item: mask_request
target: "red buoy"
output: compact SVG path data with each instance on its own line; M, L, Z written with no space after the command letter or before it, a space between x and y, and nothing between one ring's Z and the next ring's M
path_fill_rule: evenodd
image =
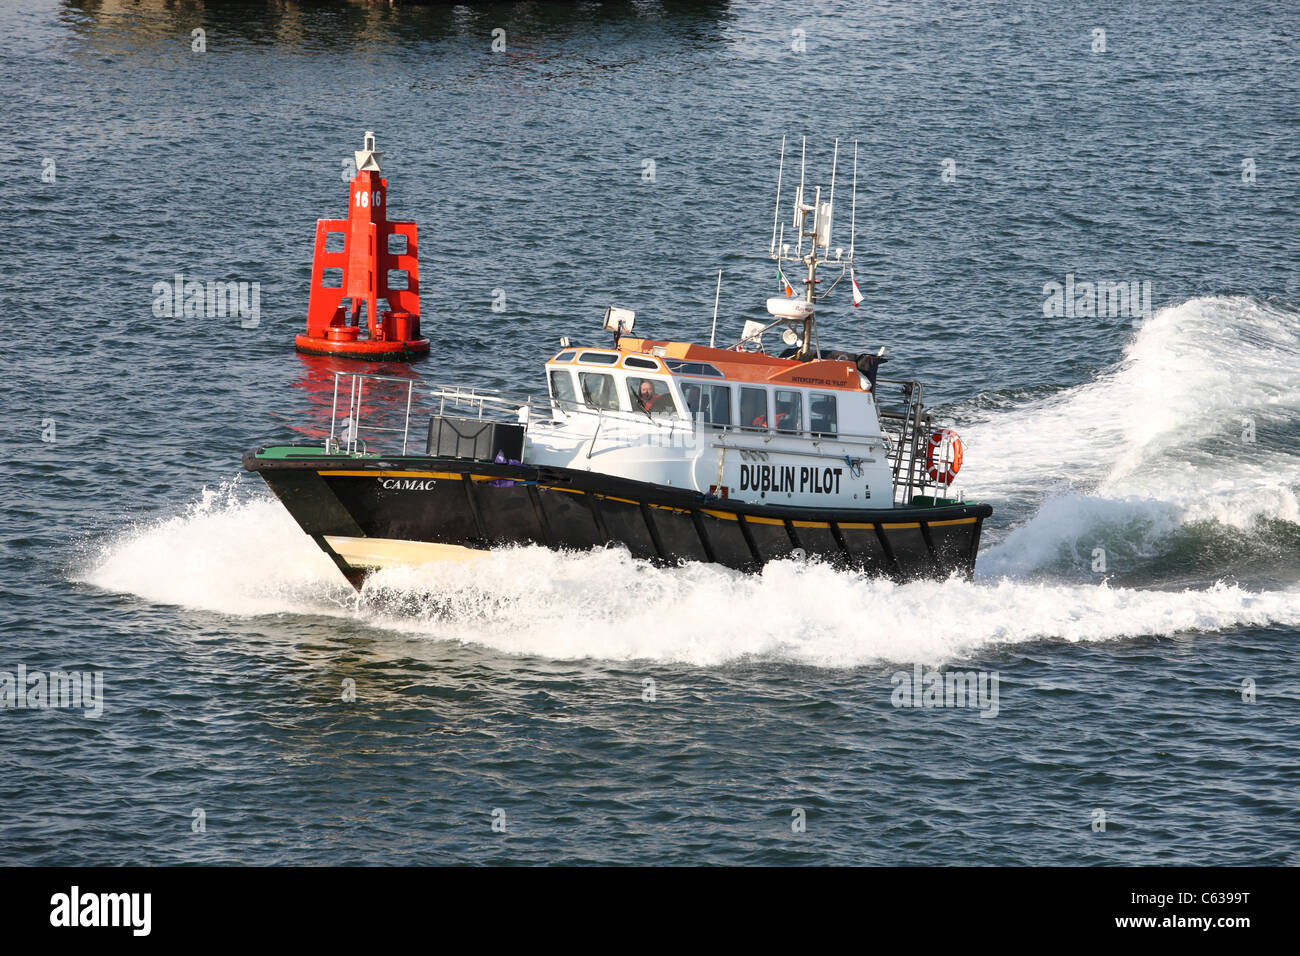
M306 332L295 337L295 346L300 352L357 359L407 361L427 354L431 343L420 335L418 277L417 225L413 222L388 222L387 217L387 179L379 177L381 153L375 150L374 132L366 131L363 150L355 152L356 173L349 183L348 219L317 221ZM341 270L342 281L338 287L325 287L325 269ZM389 288L389 271L406 273L406 288ZM343 234L343 250L326 251L330 234ZM404 237L405 248L394 252L391 237ZM359 323L362 303L366 305L366 326ZM389 307L381 313L378 305L382 298ZM342 301L349 298L350 309Z

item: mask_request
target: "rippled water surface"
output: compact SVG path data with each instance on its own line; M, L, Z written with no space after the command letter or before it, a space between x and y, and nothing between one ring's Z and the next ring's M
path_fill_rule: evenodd
M0 131L11 149L0 252L6 357L0 671L102 670L104 710L0 710L0 863L1291 863L1300 833L1297 671L1300 663L1300 240L1300 15L1288 4L1075 5L820 2L504 4L390 10L348 4L14 2L0 10ZM317 434L328 421L330 364L291 351L305 312L314 219L344 214L343 163L367 128L378 134L393 216L418 220L428 361L377 371L541 393L541 363L563 335L597 343L603 308L623 304L654 337L704 339L721 267L720 334L760 316L777 280L766 254L779 139L810 134L809 171L827 180L833 139L859 142L856 247L862 308L837 289L822 315L822 337L849 348L891 346L890 374L924 379L935 413L965 438L964 494L994 505L974 581L897 584L785 561L752 578L709 567L651 568L617 552L500 551L481 564L380 572L358 597L239 459L250 447ZM155 317L153 285L176 275L260 283L261 322ZM894 685L916 667L998 675L996 707L897 708ZM1150 282L1152 314L1044 316L1045 283Z

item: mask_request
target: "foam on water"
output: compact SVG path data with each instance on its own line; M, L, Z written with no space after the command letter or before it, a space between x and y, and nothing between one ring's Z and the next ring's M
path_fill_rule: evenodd
M939 662L1030 640L1096 641L1271 623L1300 625L1300 589L1258 593L1222 585L1203 590L1172 592L1012 580L895 583L831 569L819 563L776 562L754 576L705 565L658 569L617 549L565 555L540 548L505 549L472 564L440 563L382 571L371 577L359 599L350 599L333 566L271 499L238 497L209 495L186 515L140 527L106 544L81 577L99 587L137 594L150 601L239 615L289 612L355 616L377 627L423 637L471 642L505 652L559 658L656 659L707 665L751 657L844 668L878 660Z
M1138 333L1120 364L1086 385L990 415L962 430L971 450L963 480L983 500L1030 502L1031 517L981 556L977 580L897 584L812 563L776 562L755 576L711 566L656 568L617 549L567 555L532 547L502 550L470 565L447 563L377 572L355 599L334 567L273 498L244 481L208 492L183 515L135 527L101 544L77 577L106 589L136 594L150 601L239 615L289 612L354 616L374 626L428 638L474 642L503 652L559 658L654 659L709 665L750 657L838 668L882 660L940 662L1032 640L1101 641L1269 624L1300 625L1300 585L1262 592L1223 584L1192 590L1154 590L1042 580L1039 572L1060 559L1061 552L1100 539L1124 541L1129 551L1158 553L1162 541L1190 523L1212 519L1229 528L1247 529L1261 517L1296 522L1300 458L1283 444L1266 441L1268 428L1286 426L1300 407L1300 323L1294 313L1242 299L1200 299L1158 313ZM1240 442L1241 418L1255 418L1258 442Z
M301 529L278 501L264 494L249 495L236 480L215 489L208 489L179 516L139 524L98 545L80 561L73 577L112 591L135 594L151 602L239 615L297 612L338 613L351 602L344 600L351 591L332 562Z
M876 661L947 661L1005 645L1037 640L1094 641L1272 623L1300 624L1300 590L1259 593L1222 585L1199 591L1171 592L1003 580L987 585L955 580L901 584L839 571L818 563L773 562L759 575L746 575L711 566L657 569L615 550L567 556L533 548L501 552L475 565L441 564L382 572L371 579L362 597L374 623L413 633L480 643L506 652L563 658L664 659L707 665L751 657L830 667L849 667ZM394 595L400 595L400 614L384 610Z
M1198 299L1160 310L1136 332L1120 363L1089 382L1042 400L984 415L961 429L969 451L961 482L970 496L989 501L998 509L1034 504L1033 516L980 558L983 574L1023 574L1075 549L1082 537L1096 542L1099 530L1109 529L1115 547L1150 554L1175 529L1204 520L1247 531L1263 518L1300 523L1300 317L1294 310L1239 297Z

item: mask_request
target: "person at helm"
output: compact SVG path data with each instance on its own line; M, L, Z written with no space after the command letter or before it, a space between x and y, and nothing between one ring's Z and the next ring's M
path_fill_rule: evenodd
M635 397L638 407L650 415L659 415L672 413L675 409L670 394L666 391L656 393L654 383L647 379L642 379Z

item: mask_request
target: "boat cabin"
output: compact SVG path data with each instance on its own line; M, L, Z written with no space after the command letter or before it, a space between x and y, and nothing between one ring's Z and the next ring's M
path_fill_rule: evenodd
M842 432L863 436L876 425L869 383L851 361L798 362L758 353L739 352L677 343L622 339L618 348L567 348L547 362L547 379L553 408L559 417L586 412L620 412L664 420L685 420L720 429L826 437Z
M614 347L565 347L545 364L553 421L530 423L525 461L561 465L694 490L707 495L800 507L890 507L894 498L887 437L882 432L871 384L854 361L833 359L800 361L754 352L622 337Z

